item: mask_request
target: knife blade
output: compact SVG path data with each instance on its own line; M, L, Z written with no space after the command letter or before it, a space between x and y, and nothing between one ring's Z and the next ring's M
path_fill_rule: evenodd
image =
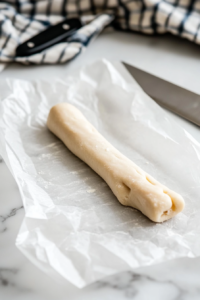
M200 126L200 95L199 95L181 87L155 76L142 70L123 62L125 67L138 83L147 94L157 102L157 103L175 113L197 125Z

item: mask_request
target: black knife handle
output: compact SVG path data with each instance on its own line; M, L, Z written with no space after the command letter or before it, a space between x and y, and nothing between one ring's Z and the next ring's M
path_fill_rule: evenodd
M47 29L43 31L38 34L17 47L16 52L16 56L21 57L25 56L29 56L40 52L47 48L48 48L66 39L72 35L75 31L82 27L82 24L79 18L70 18L72 19L67 19L64 21L58 24L51 26Z

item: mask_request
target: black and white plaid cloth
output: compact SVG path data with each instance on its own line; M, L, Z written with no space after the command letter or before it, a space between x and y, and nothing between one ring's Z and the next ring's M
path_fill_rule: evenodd
M0 1L0 61L5 62L16 61L24 63L34 63L38 64L45 63L62 63L71 59L80 53L83 48L87 45L91 38L96 35L107 25L111 22L112 18L107 14L108 10L114 14L115 18L113 25L116 29L141 32L147 34L162 34L168 32L183 37L200 44L200 0L35 0L10 0L8 1ZM17 46L38 33L52 25L62 21L66 18L91 15L99 15L99 16L89 24L84 26L80 29L80 33L85 37L84 43L75 41L65 41L53 46L42 52L28 57L16 57L15 53Z

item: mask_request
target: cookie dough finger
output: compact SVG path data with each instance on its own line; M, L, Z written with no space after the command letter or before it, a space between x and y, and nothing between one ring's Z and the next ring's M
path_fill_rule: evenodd
M121 204L135 208L139 210L150 219L155 222L162 222L171 218L183 210L184 206L184 200L180 195L161 184L122 154L107 141L87 120L79 110L72 105L65 103L60 103L51 108L47 122L48 129L53 132L67 147L73 153L87 164L98 174L105 180Z

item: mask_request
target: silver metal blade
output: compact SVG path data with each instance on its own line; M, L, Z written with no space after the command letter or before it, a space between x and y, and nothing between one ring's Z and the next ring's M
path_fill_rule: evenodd
M139 69L125 63L123 63L126 68L146 93L157 102L162 106L166 108L188 120L200 126L200 95L194 93L171 83Z

